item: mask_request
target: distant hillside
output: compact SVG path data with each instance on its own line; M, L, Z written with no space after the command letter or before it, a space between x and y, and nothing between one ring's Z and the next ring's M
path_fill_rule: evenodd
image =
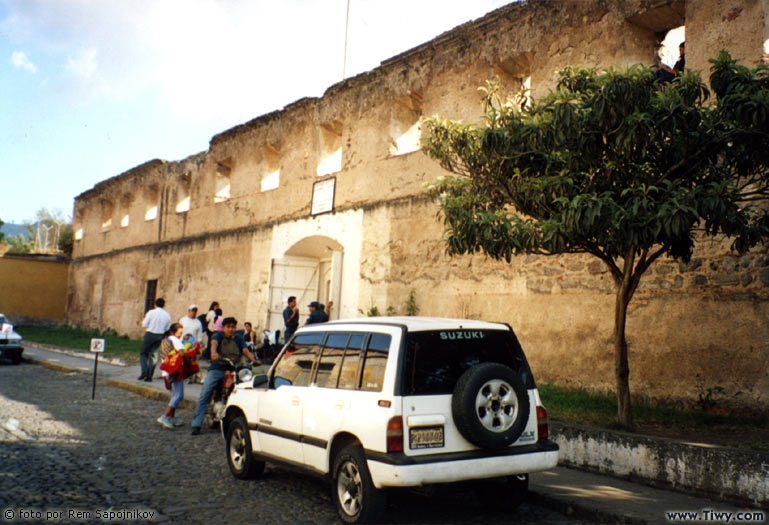
M23 224L6 223L0 227L0 232L4 233L6 237L12 235L16 236L18 235L22 235L26 238L29 238L29 234L25 228Z

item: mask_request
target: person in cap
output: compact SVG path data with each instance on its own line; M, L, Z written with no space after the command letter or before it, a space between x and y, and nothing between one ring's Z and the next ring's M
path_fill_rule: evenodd
M329 319L325 314L320 308L320 303L316 301L312 301L308 306L310 313L306 321L306 325L321 323L325 322Z
M196 342L202 343L203 335L203 327L197 317L198 308L196 304L191 304L187 311L187 315L179 319L179 323L183 326L183 336L189 335L193 336Z
M329 315L326 311L326 307L327 306L320 302L318 308L322 314L323 318L322 322L328 322L329 320ZM329 303L332 304L334 303Z

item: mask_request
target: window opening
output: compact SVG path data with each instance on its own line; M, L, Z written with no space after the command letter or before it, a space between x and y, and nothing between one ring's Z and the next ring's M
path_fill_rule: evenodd
M182 213L186 212L190 210L190 197L188 194L187 196L181 199L178 203L176 207L176 212L178 213Z
M335 120L320 126L319 149L319 160L317 168L317 175L322 176L341 171L342 165L342 134L343 124L341 120Z
M102 223L101 225L102 231L107 231L111 228L112 224L112 220L114 213L114 206L111 201L102 201Z
M144 195L147 204L145 210L145 221L150 221L158 218L160 194L160 189L157 184L153 184L146 188Z
M180 183L178 187L178 198L176 208L176 213L183 213L190 210L191 194L191 173L186 173L180 177Z
M75 229L74 238L75 241L79 241L82 240L83 236L83 227Z
M158 214L158 208L157 204L152 206L148 207L145 213L145 221L150 221L156 219Z
M148 280L146 283L145 302L145 306L144 311L145 313L154 308L154 304L156 299L157 285L157 280L156 279L152 280Z
M685 25L669 30L662 41L658 50L658 58L660 62L660 68L662 63L663 64L672 69L678 62L681 58L679 45L685 40Z
M261 180L260 188L262 192L268 191L279 187L280 177L280 149L279 145L269 145L264 147L263 156L263 162L265 173Z
M129 226L130 218L129 214L125 214L121 219L121 223L120 224L122 228L128 227Z
M225 161L217 162L216 169L216 183L214 201L216 203L224 202L230 199L231 195L231 179L232 163L231 159L226 159Z
M396 97L391 108L390 131L390 143L389 154L393 156L400 155L419 150L421 146L421 132L422 98L418 93L412 92L407 96Z
M504 100L510 99L514 103L520 107L525 107L531 104L531 73L533 57L533 53L524 53L513 57L509 57L495 64L493 68L495 73L500 78L500 94Z

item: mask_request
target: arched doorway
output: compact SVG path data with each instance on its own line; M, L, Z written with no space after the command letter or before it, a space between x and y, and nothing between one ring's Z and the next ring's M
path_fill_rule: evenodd
M283 330L284 326L282 312L286 306L288 297L295 296L300 310L300 325L304 324L308 313L307 305L314 300L327 305L332 301L334 305L329 313L331 319L336 319L340 310L343 250L343 246L335 240L325 236L315 235L304 238L292 245L281 258L272 260L270 284L270 295L267 326L269 330Z

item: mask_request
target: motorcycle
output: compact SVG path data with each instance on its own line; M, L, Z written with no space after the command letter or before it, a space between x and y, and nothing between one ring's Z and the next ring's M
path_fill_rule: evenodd
M207 406L204 418L203 425L212 428L218 428L224 413L228 399L236 384L251 381L253 377L252 364L246 363L234 364L229 358L220 358L222 362L231 366L235 370L228 370L215 388Z

